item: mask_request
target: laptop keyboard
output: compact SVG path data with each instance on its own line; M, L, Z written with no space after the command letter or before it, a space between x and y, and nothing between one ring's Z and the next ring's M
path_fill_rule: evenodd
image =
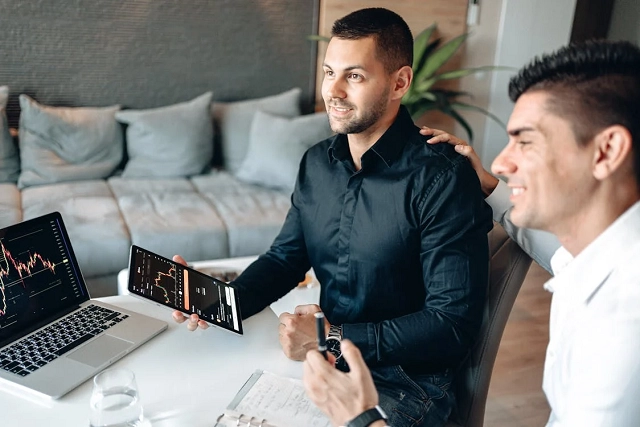
M91 304L64 318L0 351L0 369L22 376L28 375L60 356L120 322L130 316L106 308Z

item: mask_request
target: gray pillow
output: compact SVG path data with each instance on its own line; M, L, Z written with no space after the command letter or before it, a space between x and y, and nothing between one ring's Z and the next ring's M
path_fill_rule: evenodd
M287 117L294 117L300 115L300 102L301 88L294 88L280 94L261 98L227 103L214 102L212 108L213 117L219 127L222 149L222 156L225 168L232 172L236 172L246 156L249 143L249 131L255 112L259 110Z
M98 179L108 177L122 161L123 152L122 129L115 119L115 113L120 109L119 105L104 107L53 107L40 104L28 96L23 94L19 98L21 108L19 137L20 141L20 150L21 170L17 187L22 188L29 186L79 180Z
M325 112L301 116L294 118L286 118L259 111L255 115L250 128L249 150L246 157L236 174L237 178L246 182L292 191L295 184L301 158L307 149L319 142L333 135Z
M206 93L190 101L153 109L120 111L116 115L117 120L129 125L126 131L126 141L128 157L122 176L126 178L142 178L181 177L200 174L210 162L213 154L213 126L210 113L212 92Z
M8 123L6 113L6 107L9 95L9 90L8 86L0 86L0 182L11 182L15 183L18 179L19 173L19 159L17 150L9 131Z

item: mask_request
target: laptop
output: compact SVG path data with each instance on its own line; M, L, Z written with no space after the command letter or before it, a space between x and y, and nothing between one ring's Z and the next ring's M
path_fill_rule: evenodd
M55 399L62 396L167 328L168 323L91 299L79 267L60 213L54 212L43 216L0 229L0 383L10 383L17 386L19 390L29 390L39 395Z

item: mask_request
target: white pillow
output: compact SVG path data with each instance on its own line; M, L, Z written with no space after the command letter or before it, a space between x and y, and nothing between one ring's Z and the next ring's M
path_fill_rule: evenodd
M117 120L128 124L126 132L126 141L128 160L122 175L126 178L143 178L182 177L200 174L210 163L213 153L213 125L210 113L212 91L206 93L190 101L152 109L119 111L116 115Z
M104 107L54 107L41 104L24 94L20 94L19 99L21 109L19 139L21 170L17 186L21 189L30 186L72 181L107 178L122 161L123 154L122 129L115 119L115 113L120 109L119 105Z
M247 154L249 142L249 130L255 113L260 110L281 116L292 117L300 115L300 102L301 88L294 88L280 94L265 97L234 102L213 102L212 107L212 113L219 130L223 163L224 167L231 172L236 172Z
M333 135L326 112L318 113L291 118L287 118L259 111L255 115L250 128L249 146L247 156L236 173L237 178L246 182L291 191L295 184L300 162L306 150L317 143Z
M9 95L9 90L8 86L0 86L0 182L11 182L15 183L18 179L19 173L19 159L17 149L10 134L6 113L6 108Z

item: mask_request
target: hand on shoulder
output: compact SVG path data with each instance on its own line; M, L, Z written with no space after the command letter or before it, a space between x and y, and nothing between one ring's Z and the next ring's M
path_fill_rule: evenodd
M426 127L428 126L424 126L419 130L422 135L431 137L427 141L428 144L435 144L445 142L453 145L455 150L462 155L468 158L473 168L476 172L480 181L482 190L486 198L491 194L498 184L498 179L483 167L481 160L473 148L465 141L442 130Z

